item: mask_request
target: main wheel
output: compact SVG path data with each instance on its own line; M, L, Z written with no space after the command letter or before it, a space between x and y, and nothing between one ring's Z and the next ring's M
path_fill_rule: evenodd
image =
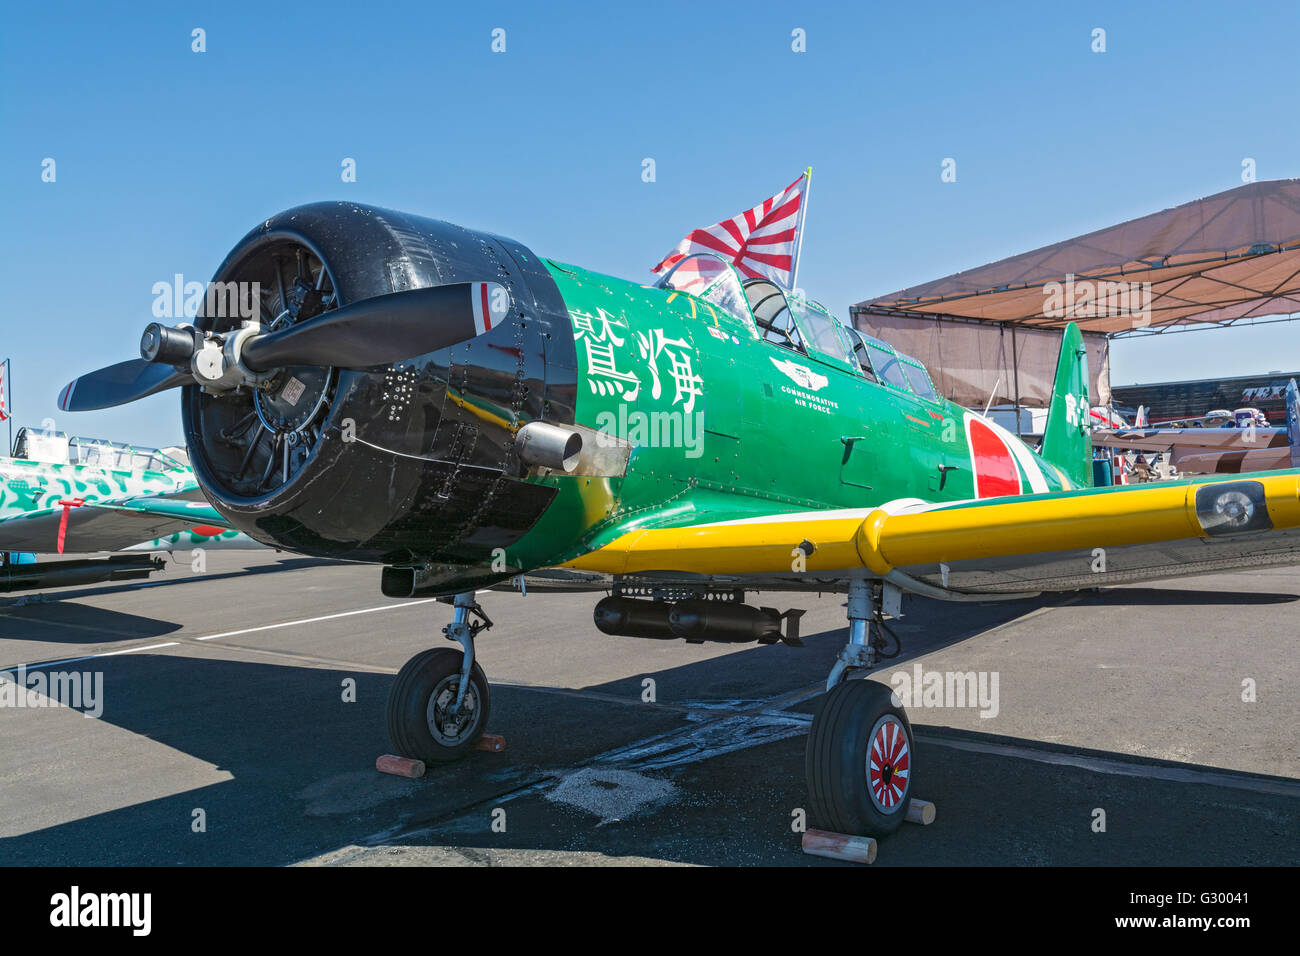
M825 696L812 725L806 748L806 775L810 798L810 817L815 825L832 831L854 835L883 836L895 831L905 818L910 804L913 763L913 744L910 724L902 707L894 704L890 687L872 680L852 680L841 683Z
M455 760L471 750L485 729L490 710L490 693L485 674L476 662L472 668L470 683L458 714L453 718L450 713L458 692L463 655L460 651L449 648L435 648L416 655L402 667L390 692L387 709L388 730L392 745L400 755L437 763Z

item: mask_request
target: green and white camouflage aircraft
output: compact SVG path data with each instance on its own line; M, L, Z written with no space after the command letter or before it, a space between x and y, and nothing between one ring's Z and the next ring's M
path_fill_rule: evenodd
M266 547L234 529L206 502L181 449L155 449L101 440L74 437L52 430L21 428L16 436L13 456L0 459L0 553L4 554L0 591L144 577L158 566L142 555L94 561L37 561L37 554L103 552L164 552L222 548L260 549Z

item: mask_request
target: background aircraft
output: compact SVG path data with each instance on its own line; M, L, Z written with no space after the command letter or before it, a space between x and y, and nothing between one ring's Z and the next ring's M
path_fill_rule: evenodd
M102 408L179 386L186 439L199 486L229 524L276 548L381 563L384 594L446 596L456 609L445 635L463 647L430 649L409 661L393 683L388 728L398 752L426 760L451 760L472 748L488 717L491 691L473 655L476 637L491 624L474 592L536 569L566 568L613 592L596 606L596 624L604 632L645 638L798 643L797 613L743 603L748 590L845 592L850 636L831 673L806 749L812 822L846 833L890 833L907 814L913 776L910 724L885 685L859 677L898 647L885 618L901 614L904 592L960 603L1216 570L1300 562L1300 470L1092 490L1086 355L1076 326L1066 327L1041 449L1030 449L1003 428L938 396L923 366L843 326L816 304L708 256L690 257L650 287L545 259L515 241L424 218L350 203L317 203L269 217L243 239L217 270L216 281L259 283L262 317L245 323L200 315L194 328L149 326L139 358L78 378L63 391L64 409Z
M262 544L233 529L203 498L182 449L154 449L96 439L73 437L58 431L22 427L15 440L13 457L0 458L0 592L146 577L162 565L143 553L84 560L36 560L37 553L73 553L107 551L157 552L206 548L263 548Z
M1151 427L1093 429L1094 446L1168 454L1170 463L1179 471L1188 474L1226 474L1300 467L1300 390L1292 379L1286 390L1287 426L1279 427L1257 424L1264 417L1254 409L1238 409L1236 413L1209 414L1201 419L1162 423Z

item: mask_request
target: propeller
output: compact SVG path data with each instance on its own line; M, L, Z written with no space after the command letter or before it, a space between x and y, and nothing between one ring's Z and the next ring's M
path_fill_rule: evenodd
M463 342L492 328L505 318L510 301L508 292L497 283L464 283L396 292L359 301L325 313L306 322L251 339L242 347L242 360L249 369L258 372L293 365L333 366L340 368L367 368L421 355ZM494 298L499 310L492 310Z
M169 366L154 364L142 359L134 359L103 368L75 379L62 389L58 402L59 408L65 411L82 411L106 408L130 402L169 389L194 382L193 374Z
M123 362L81 376L62 389L58 406L66 412L99 409L125 404L168 389L196 383L214 391L224 391L265 379L276 368L305 365L360 369L396 362L462 343L499 325L509 314L510 296L504 286L494 282L468 282L390 293L343 306L281 330L263 334L254 326L245 326L220 336L203 333L187 326L169 327L154 323L147 327L141 341L142 358Z

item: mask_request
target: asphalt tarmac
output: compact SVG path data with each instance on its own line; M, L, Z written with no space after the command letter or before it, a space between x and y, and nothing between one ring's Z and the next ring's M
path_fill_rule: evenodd
M177 561L148 581L0 596L0 669L81 676L82 708L0 705L0 864L526 865L671 864L845 865L801 853L804 736L831 663L847 637L842 596L766 594L753 602L804 609L805 647L689 644L602 636L591 623L594 594L484 593L479 598L497 625L478 640L478 657L492 684L490 730L508 741L504 753L479 752L413 781L377 773L374 759L389 750L383 718L387 691L405 659L442 643L451 608L432 601L393 601L379 595L378 569L261 552L211 552L202 574ZM1300 659L1294 650L1300 610L1300 570L1284 569L1199 577L1009 603L955 605L910 598L896 627L902 652L872 676L884 682L970 673L983 696L919 699L908 710L917 736L914 795L937 804L937 819L882 840L875 866L945 864L1295 864L1300 861Z

